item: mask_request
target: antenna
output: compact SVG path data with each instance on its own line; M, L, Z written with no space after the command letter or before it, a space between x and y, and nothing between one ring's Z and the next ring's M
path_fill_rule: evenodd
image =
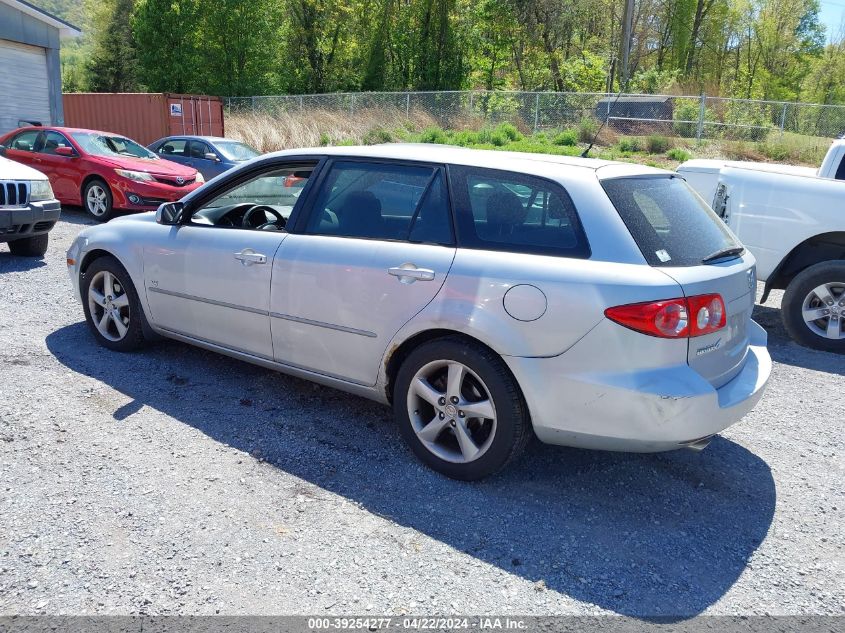
M620 91L608 109L607 115L588 146L581 155L582 158L586 158L592 148L600 133L609 119L610 115L619 99L627 87L629 82L629 59L632 43L634 11L635 7L635 0L626 0L624 10L622 21L621 48L621 58Z
M609 106L607 115L602 121L600 126L587 147L580 155L581 158L587 158L590 151L593 147L594 144L610 117L611 112L613 112L615 106L627 87L628 83L627 78L625 82L621 87L614 100Z

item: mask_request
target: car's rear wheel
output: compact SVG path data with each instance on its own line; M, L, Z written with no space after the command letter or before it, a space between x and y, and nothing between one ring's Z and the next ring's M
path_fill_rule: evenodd
M405 360L398 371L393 392L394 413L403 436L419 459L436 471L454 479L475 480L494 474L519 456L524 449L531 434L527 406L513 377L501 358L486 348L457 338L443 338L424 344L413 351Z
M141 347L145 344L142 321L143 317L138 295L125 268L114 257L106 256L97 259L90 265L82 277L80 286L82 295L83 308L88 325L98 342L109 349L123 352L132 351Z
M105 222L113 217L113 197L109 187L102 179L93 179L86 184L83 193L83 203L87 212L98 221Z
M49 241L49 237L47 233L27 238L15 240L8 243L9 250L14 255L32 257L41 257L46 253Z
M819 263L806 269L797 275L788 286L783 298L782 313L784 324L790 336L800 344L823 351L845 352L845 261L838 260Z

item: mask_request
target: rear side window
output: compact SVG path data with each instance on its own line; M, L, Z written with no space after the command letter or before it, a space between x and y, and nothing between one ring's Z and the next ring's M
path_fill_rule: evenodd
M38 131L26 131L15 136L10 146L12 149L24 151L34 151L37 138L40 132Z
M544 179L511 172L459 166L449 168L457 209L456 217L462 247L584 258L590 257L590 250L573 204L565 190L558 184Z
M444 183L440 168L436 167L345 161L336 161L320 186L305 229L305 233L360 238L441 243L452 243L451 226Z
M186 156L186 151L187 141L180 139L172 139L166 141L161 145L159 147L157 151L161 156Z
M740 246L722 221L690 188L682 178L669 176L652 177L629 177L604 180L602 186L633 237L648 263L653 266L679 267L700 265L704 259L722 250Z
M835 179L841 180L845 180L845 154L843 154L835 176Z

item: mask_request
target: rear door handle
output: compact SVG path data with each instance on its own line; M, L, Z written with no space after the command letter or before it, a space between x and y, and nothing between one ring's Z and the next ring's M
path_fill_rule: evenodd
M234 253L235 259L240 260L244 266L249 266L255 264L266 264L267 260L266 255L255 252L253 249L245 248L240 252Z
M413 264L407 263L397 267L392 267L388 269L388 274L399 278L400 282L408 284L418 280L421 281L430 281L435 279L435 272L431 269L418 268Z

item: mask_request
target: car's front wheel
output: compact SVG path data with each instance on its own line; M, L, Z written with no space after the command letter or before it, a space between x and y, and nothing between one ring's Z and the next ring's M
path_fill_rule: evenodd
M15 240L8 243L9 250L14 255L32 257L41 257L46 253L49 240L48 233L22 239Z
M415 349L403 362L396 377L393 394L394 413L404 438L418 458L434 470L452 478L463 480L477 480L497 472L520 455L531 436L530 422L525 402L513 377L502 359L490 350L458 338L442 338L427 343Z
M800 344L823 351L845 352L845 261L837 260L819 263L804 270L791 281L784 294L782 306L782 318L789 335Z
M83 191L83 203L87 212L97 220L104 223L113 217L113 197L111 191L106 183L99 179L93 179L86 184Z
M99 343L110 349L123 352L132 351L141 347L145 344L142 321L143 317L138 295L125 268L112 256L105 256L95 260L88 268L82 277L80 286L84 313L90 329Z

